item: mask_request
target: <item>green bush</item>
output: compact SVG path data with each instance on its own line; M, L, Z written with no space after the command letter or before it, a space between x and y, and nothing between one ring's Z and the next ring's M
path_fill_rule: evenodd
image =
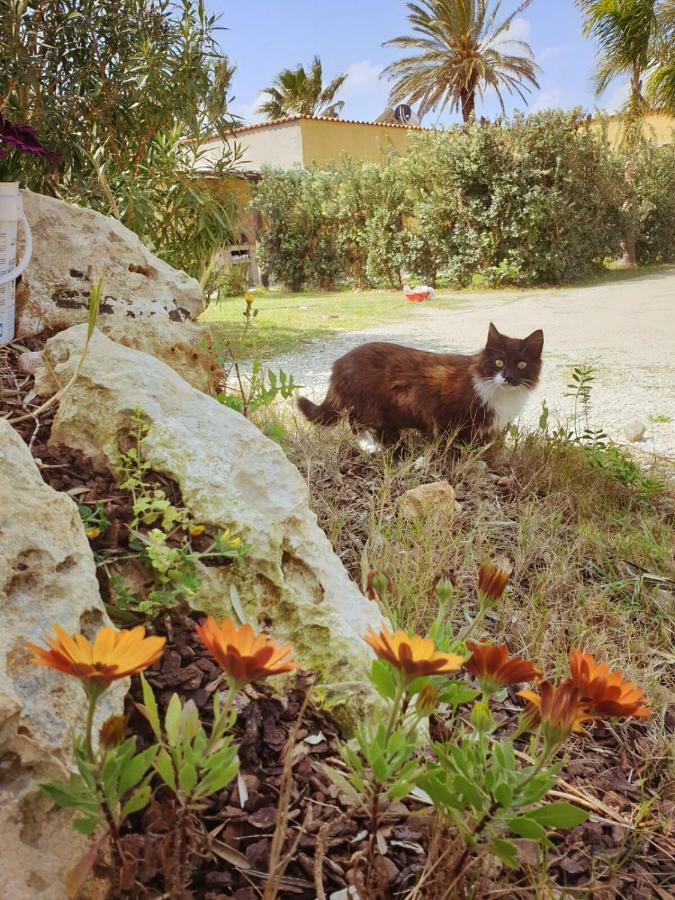
M611 253L619 241L621 220L620 167L601 136L580 124L577 115L553 111L526 116L517 115L509 124L500 122L457 126L446 132L418 135L402 166L421 232L435 249L438 268L446 268L450 277L464 285L477 273L490 284L512 284L557 283L570 281L586 272L593 262Z
M675 260L675 146L671 145L659 148L649 145L640 150L637 163L637 198L639 206L640 226L637 244L637 257L640 264L666 263Z
M324 289L332 289L343 270L336 210L336 198L341 176L335 169L309 170L298 167L288 170L265 167L252 204L263 218L264 224L259 237L259 259L262 270L269 276L294 291L299 291L305 284Z
M618 252L619 242L627 226L633 188L626 183L624 158L612 152L601 130L591 129L579 113L549 111L527 116L517 115L509 122L471 123L432 133L417 133L405 158L391 157L385 166L357 165L346 159L339 170L265 170L253 203L264 219L261 240L263 263L271 277L298 291L302 286L329 287L342 280L363 288L381 284L399 286L404 279L467 285L475 280L491 286L570 283ZM660 262L673 258L675 226L675 150L648 146L641 151L636 180L642 215L638 250L641 261Z
M44 143L61 154L59 166L52 172L27 166L20 178L25 186L116 216L166 261L198 276L215 250L230 239L233 206L211 195L200 172L207 137L231 134L232 120L227 111L227 91L233 70L216 45L217 19L207 14L201 0L45 0L41 3L0 0L0 109L9 121L25 121L37 129ZM235 146L216 166L216 175L226 175L239 153Z

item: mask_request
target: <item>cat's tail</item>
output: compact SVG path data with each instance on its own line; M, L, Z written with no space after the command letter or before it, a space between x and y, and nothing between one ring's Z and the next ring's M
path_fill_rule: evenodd
M299 408L305 417L311 422L326 426L334 425L340 419L340 414L328 400L328 397L319 406L305 397L299 397L297 402Z

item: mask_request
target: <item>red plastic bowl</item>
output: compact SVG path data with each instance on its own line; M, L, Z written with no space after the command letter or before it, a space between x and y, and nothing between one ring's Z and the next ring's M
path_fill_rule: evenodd
M430 296L430 292L425 290L420 291L416 291L406 292L405 295L408 301L413 302L421 302L425 300Z

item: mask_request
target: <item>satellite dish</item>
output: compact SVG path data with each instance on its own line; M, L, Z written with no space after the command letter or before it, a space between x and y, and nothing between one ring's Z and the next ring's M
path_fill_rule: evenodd
M394 111L394 117L397 122L404 125L410 123L413 114L411 107L407 104L399 104Z

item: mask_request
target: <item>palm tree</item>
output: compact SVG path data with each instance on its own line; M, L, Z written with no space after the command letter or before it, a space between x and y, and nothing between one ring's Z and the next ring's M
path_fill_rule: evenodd
M654 43L657 33L656 0L577 0L577 5L582 13L584 33L595 40L599 49L599 56L594 75L596 95L601 96L615 79L628 75L630 79L629 97L624 108L625 121L627 126L624 133L628 142L634 142L641 135L643 115L647 107L643 91L643 78L653 62Z
M654 67L647 76L645 95L650 106L653 110L667 114L675 114L675 4L670 0L663 0L657 7L657 30L654 43Z
M294 115L321 116L338 118L345 101L335 101L335 97L347 78L347 74L341 74L324 87L322 65L319 57L315 56L308 74L302 65L294 69L285 69L280 72L273 84L262 92L268 97L258 106L257 111L269 120L273 120Z
M627 196L625 208L628 223L625 236L621 243L623 254L621 264L629 269L636 266L636 246L640 228L640 210L636 192L636 164L638 148L642 142L644 117L649 108L643 87L644 79L648 77L650 98L667 107L668 101L668 59L672 67L672 46L663 51L663 45L669 31L672 37L672 24L668 25L672 0L662 3L657 0L575 0L582 14L584 33L596 41L599 52L594 78L597 97L603 94L612 82L621 77L629 76L629 95L621 114L623 120L622 143L627 153L624 173Z
M517 94L524 102L532 84L537 87L536 68L530 46L521 40L509 40L505 37L514 19L528 7L533 0L522 0L510 14L498 22L502 0L420 0L408 3L408 19L412 26L412 34L397 37L384 44L418 52L395 61L384 70L394 83L390 96L390 103L407 102L418 105L420 118L428 111L460 110L465 122L473 114L477 95L482 98L487 88L494 88L504 112L503 91Z

